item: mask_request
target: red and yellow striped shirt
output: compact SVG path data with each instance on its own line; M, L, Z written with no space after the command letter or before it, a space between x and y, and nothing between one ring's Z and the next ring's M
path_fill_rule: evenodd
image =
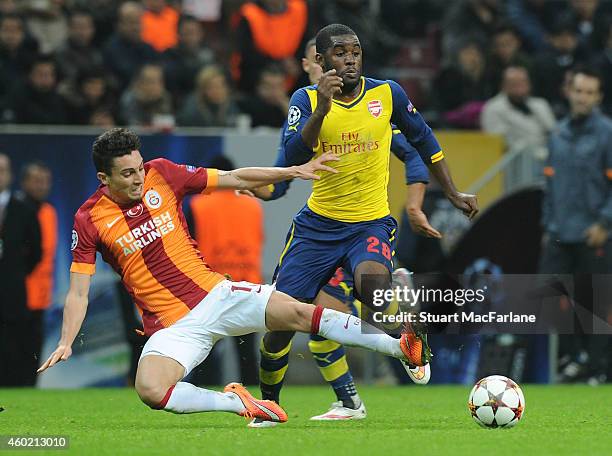
M121 277L124 285L133 298L142 315L145 334L150 335L162 328L170 326L185 315L202 300L215 285L224 280L223 276L211 270L205 262L189 233L182 209L182 201L185 194L200 193L217 185L218 170L179 165L165 159L157 159L145 163L145 177L142 202L126 206L120 205L109 198L107 186L102 186L80 207L75 216L72 247L73 261L70 271L94 275L96 251L100 252L103 258Z

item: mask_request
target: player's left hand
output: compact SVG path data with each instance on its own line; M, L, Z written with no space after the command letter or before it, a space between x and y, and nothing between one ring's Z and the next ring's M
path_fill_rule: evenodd
M65 361L70 357L72 353L72 349L69 345L59 344L55 351L51 354L44 364L37 370L37 373L43 372L43 371L61 361Z
M459 192L448 196L449 201L453 204L453 206L460 210L471 220L474 218L479 211L477 199L476 195L469 194Z
M251 190L243 189L238 189L240 190L235 190L235 194L239 196L244 195L244 196L255 197L255 195Z
M599 248L603 246L606 242L609 236L608 232L600 223L595 223L585 230L586 242L589 247L595 248Z
M327 152L305 164L295 167L296 173L295 177L307 180L318 180L322 177L314 173L318 171L325 171L333 173L339 173L336 169L322 164L331 161L338 161L341 159L331 152Z
M420 210L411 210L407 212L409 222L412 230L416 233L426 237L440 239L442 238L442 234L437 230L430 225L426 216L424 212Z

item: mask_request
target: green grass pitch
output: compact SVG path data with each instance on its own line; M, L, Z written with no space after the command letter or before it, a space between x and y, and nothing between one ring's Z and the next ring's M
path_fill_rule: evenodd
M526 399L526 412L522 421L513 429L482 429L470 418L466 405L469 387L460 386L360 387L360 393L368 408L368 418L362 421L317 423L308 421L309 417L325 410L334 398L326 386L308 387L287 386L283 391L282 399L289 416L289 423L269 429L247 429L245 419L226 413L208 413L188 415L175 415L146 408L132 389L34 390L26 389L0 390L0 405L6 409L0 413L0 435L26 434L65 435L70 437L70 449L61 451L0 451L5 454L159 455L318 455L440 455L608 455L612 454L612 386L593 388L585 386L523 386Z

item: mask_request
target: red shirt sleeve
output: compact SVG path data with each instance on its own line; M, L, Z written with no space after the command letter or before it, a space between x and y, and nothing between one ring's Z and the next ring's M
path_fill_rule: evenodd
M150 161L145 165L158 171L166 180L172 188L173 191L180 197L186 194L202 193L205 189L211 189L217 186L218 182L218 171L215 169L209 169L187 165L180 165L172 162L166 159L161 158Z
M72 234L72 239L71 248L73 260L70 270L71 272L80 273L91 275L95 274L96 250L98 239L98 235L97 230L91 222L88 211L79 210L75 216Z

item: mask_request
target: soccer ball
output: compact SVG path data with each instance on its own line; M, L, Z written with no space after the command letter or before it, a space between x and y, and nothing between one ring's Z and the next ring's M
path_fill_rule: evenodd
M503 427L507 428L515 426L522 417L525 409L525 401L523 393L521 389L516 382L504 376L498 375L492 375L484 378L478 381L473 388L470 393L468 401L468 407L471 415L477 423L484 427L493 428Z

